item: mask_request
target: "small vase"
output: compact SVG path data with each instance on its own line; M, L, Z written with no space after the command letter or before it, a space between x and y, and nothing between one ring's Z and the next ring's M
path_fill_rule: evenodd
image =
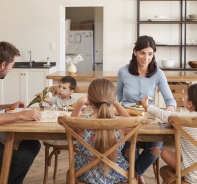
M76 66L74 64L70 64L70 65L67 70L67 71L70 75L74 75L77 71Z

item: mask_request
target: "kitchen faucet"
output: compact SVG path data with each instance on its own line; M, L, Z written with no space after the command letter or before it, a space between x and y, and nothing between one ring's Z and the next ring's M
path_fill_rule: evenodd
M30 63L32 63L31 58L31 49L30 51L29 49L28 54L30 54Z

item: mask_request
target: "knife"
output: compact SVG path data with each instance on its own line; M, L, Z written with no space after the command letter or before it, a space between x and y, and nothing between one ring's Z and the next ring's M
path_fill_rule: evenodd
M164 128L161 122L158 122L159 126L160 126L161 130L164 130Z

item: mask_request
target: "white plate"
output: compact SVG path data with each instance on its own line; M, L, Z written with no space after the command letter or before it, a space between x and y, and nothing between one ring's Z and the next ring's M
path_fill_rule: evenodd
M143 111L146 110L142 107L138 107L128 106L130 107L125 107L127 108L135 110Z
M32 110L28 108L16 108L14 112L6 112L7 113L14 113L28 110ZM1 112L5 113L5 109L4 111L3 109L0 113L3 113Z
M68 111L73 111L74 109L74 107L70 106L68 107ZM87 107L85 104L82 108L82 110L85 110ZM63 107L62 107L59 109L63 109Z
M150 21L171 21L175 18L154 18L152 19L147 19Z
M16 110L15 108L16 112L26 111L27 110L32 110L29 108L16 108Z

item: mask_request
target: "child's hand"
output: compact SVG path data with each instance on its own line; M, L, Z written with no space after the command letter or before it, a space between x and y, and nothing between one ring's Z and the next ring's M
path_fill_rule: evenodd
M141 104L146 111L147 111L148 105L148 101L153 99L151 97L147 95L148 96L144 97L141 101Z
M89 101L87 97L88 96L83 96L79 98L77 102L75 107L74 108L73 113L72 111L71 117L75 117L80 116L81 110L83 106L84 105L88 105L86 106L90 105Z
M86 106L90 105L88 100L87 96L83 96L79 98L77 102L77 104L79 104L83 106L84 105L88 105Z
M43 95L41 92L36 94L35 95L35 96L39 96L42 97Z
M166 110L169 111L174 112L175 110L174 106L170 105L167 107L166 106Z

